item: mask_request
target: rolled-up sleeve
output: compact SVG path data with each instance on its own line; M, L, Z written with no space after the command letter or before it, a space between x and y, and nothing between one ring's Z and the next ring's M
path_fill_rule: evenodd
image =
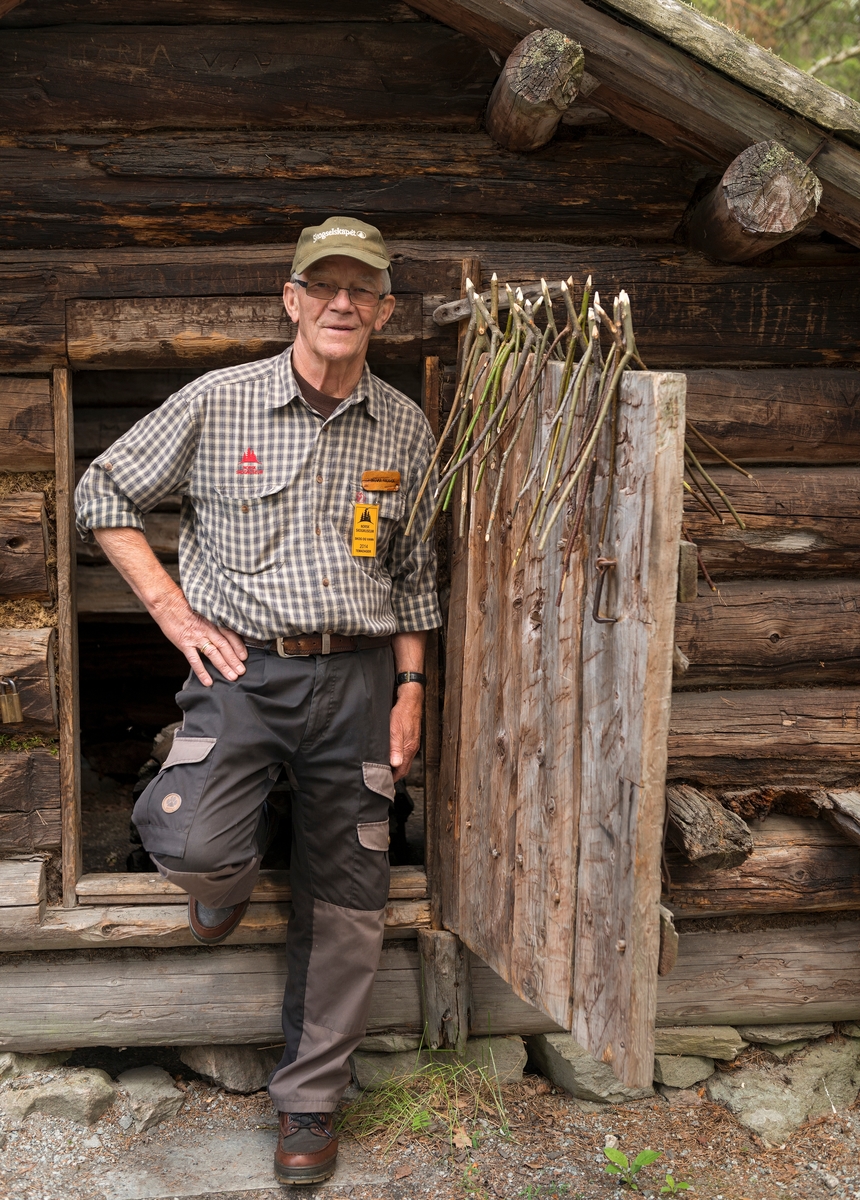
M403 521L390 543L387 564L392 583L391 601L398 632L418 632L438 628L442 623L437 594L435 536L432 532L426 542L422 540L434 507L434 496L438 478L436 470L421 500L409 534L405 532L420 486L435 448L434 439L425 425L416 436L409 454L410 466Z
M76 526L83 540L92 540L92 530L100 528L130 528L145 529L144 515L169 495L186 488L198 438L198 417L195 409L183 390L170 397L164 404L141 420L94 460L79 482L75 494Z

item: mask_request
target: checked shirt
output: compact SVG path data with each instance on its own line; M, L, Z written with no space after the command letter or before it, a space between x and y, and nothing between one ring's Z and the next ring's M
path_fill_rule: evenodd
M435 554L432 540L420 541L432 508L432 487L427 490L410 536L404 528L435 444L428 423L417 405L365 369L357 387L325 422L303 400L291 368L291 348L275 358L212 372L179 390L95 459L76 489L77 528L86 541L95 528L130 527L145 530L144 515L171 494L181 493L179 552L181 587L192 609L246 637L262 639L305 633L380 635L427 630L441 624L435 585ZM352 556L353 506L361 500L379 504L377 557ZM361 493L364 471L400 471L400 492Z

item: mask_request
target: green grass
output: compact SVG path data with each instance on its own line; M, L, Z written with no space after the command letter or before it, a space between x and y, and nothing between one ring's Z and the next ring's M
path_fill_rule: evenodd
M435 1051L427 1062L424 1055L416 1053L415 1067L407 1073L390 1079L375 1090L367 1091L345 1111L341 1125L359 1139L382 1138L387 1153L397 1139L405 1134L445 1133L453 1149L477 1148L481 1133L473 1127L481 1116L504 1137L509 1137L508 1121L501 1092L493 1074L480 1066L462 1063L452 1052Z
M58 753L58 746L51 736L37 733L25 734L4 733L0 731L0 753L28 751L38 748L46 748L55 757Z

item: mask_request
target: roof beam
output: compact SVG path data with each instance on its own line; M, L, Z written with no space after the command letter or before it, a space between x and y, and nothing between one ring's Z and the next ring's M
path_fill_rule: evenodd
M529 34L510 54L488 102L485 124L488 133L499 146L512 151L532 151L546 145L554 135L563 115L576 97L583 71L583 53L579 44L554 30L544 29Z
M518 0L410 0L411 5L506 55L527 34L540 27L551 27L580 42L584 51L589 103L604 109L626 125L723 168L752 143L776 140L804 161L815 159L815 169L824 189L817 218L829 231L860 247L860 152L799 116L772 105L714 69L708 69L676 47L633 28L579 0L530 0L527 10Z
M24 1L22 0L0 0L0 18L1 18L18 6Z

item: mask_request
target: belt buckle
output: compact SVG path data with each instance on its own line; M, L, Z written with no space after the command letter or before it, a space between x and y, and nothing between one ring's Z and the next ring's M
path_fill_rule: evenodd
M309 657L314 656L310 653L302 653L304 652L293 653L287 652L284 648L285 636L280 636L275 638L275 644L278 655L283 658L300 657ZM330 654L331 650L330 646L331 636L328 632L321 635L321 654L326 655Z

